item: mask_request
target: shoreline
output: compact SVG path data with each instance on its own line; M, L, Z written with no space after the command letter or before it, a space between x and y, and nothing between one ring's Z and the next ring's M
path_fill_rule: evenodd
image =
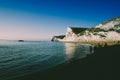
M75 43L88 44L95 45L95 47L102 47L109 46L120 45L120 41L71 41L61 40L57 42L71 43Z
M120 45L115 45L113 46L97 47L95 47L95 50L94 54L88 55L86 58L73 61L67 64L62 64L58 66L51 68L48 69L40 72L35 73L30 75L24 76L20 78L14 79L17 80L66 80L64 79L69 80L78 80L76 79L83 80L114 80L112 79L113 73L112 74L113 66L112 68L113 64L113 58L112 60L113 55L119 55L120 51L119 52L120 46Z

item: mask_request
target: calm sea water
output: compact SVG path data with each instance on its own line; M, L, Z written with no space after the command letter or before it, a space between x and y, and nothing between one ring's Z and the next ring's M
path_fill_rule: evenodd
M63 63L67 63L71 61L72 60L83 58L85 58L88 54L92 54L94 52L91 49L90 45L85 44L71 43L62 43L58 42L42 41L28 41L24 42L10 41L0 41L0 80L12 80L14 78L19 77L33 73L35 73L45 69L53 67L59 65Z

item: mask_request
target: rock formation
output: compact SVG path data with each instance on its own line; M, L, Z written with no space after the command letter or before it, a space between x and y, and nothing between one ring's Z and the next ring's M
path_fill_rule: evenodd
M58 38L58 41L75 42L86 42L84 43L88 42L86 43L93 42L108 42L112 41L113 42L120 41L120 16L119 16L104 22L94 27L87 29L89 28L75 28L71 27L67 28L67 30L66 34L64 38L59 40Z
M52 40L50 41L57 42L61 40L65 37L65 35L61 35L59 36L53 36Z

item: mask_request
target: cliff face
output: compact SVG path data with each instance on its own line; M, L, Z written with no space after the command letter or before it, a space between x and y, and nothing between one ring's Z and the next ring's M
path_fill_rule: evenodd
M65 38L62 40L71 41L78 41L78 34L81 32L86 30L87 29L89 28L79 28L75 27L77 28L73 27L68 27L67 30Z
M94 27L87 29L89 28L81 28L69 27L68 26L67 31L65 36L54 36L52 40L52 41L56 41L71 42L80 42L93 44L97 45L101 45L104 46L105 44L109 45L107 44L112 45L117 44L119 43L120 45L120 17L116 17L116 18L111 19L100 24Z
M65 36L64 40L71 41L75 41L76 40L78 36L73 32L71 28L67 28L66 37Z
M67 41L74 41L83 42L98 41L120 41L120 17L115 17L117 18L114 18L105 22L94 27L86 30L82 30L82 31L78 33L78 31L76 35L75 31L71 28L68 28L66 33L66 37L62 40Z

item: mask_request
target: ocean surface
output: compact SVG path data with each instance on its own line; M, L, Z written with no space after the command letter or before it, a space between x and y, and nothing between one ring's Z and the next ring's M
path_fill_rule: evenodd
M23 42L13 41L7 41L1 40L0 43L0 80L12 80L12 79L27 75L34 73L50 68L57 66L59 66L61 64L66 63L66 64L72 61L73 60L81 59L87 57L87 55L91 54L95 51L93 51L93 46L88 44L69 43L56 42L44 41L27 41Z

